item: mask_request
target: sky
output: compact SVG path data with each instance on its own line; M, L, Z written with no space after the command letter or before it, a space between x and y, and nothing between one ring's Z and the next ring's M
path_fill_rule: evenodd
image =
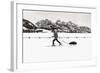
M48 19L52 21L52 22L56 22L56 20L66 21L65 22L71 21L76 24L80 26L84 26L91 27L91 14L89 13L83 13L73 12L69 12L65 11L67 12L63 12L57 11L59 12L55 11L42 11L28 10L24 10L23 13L23 18L29 20L34 23L38 22L39 20Z

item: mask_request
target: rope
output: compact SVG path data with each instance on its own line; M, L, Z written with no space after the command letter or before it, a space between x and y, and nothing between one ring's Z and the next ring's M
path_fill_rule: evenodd
M63 43L68 44L68 43L60 39Z

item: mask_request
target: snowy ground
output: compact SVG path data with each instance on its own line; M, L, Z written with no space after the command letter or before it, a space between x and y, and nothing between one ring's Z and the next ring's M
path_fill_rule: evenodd
M91 39L90 34L73 34L59 33L59 38L58 38L59 40L62 44L62 46L59 46L59 45L56 41L55 44L58 45L54 47L50 45L52 45L52 43L53 37L50 37L54 35L51 33L24 33L23 36L23 48L24 62L41 62L56 61L64 61L68 60L67 61L77 60L81 61L79 60L87 60L91 59ZM77 43L77 45L69 45L68 43L72 41L76 41Z

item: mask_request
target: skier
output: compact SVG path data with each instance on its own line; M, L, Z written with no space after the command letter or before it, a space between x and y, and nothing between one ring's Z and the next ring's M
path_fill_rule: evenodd
M54 42L56 41L60 44L58 45L61 45L61 43L58 39L58 34L57 29L53 29L53 31L52 31L54 35L53 37L54 37L52 44L52 46L55 46Z

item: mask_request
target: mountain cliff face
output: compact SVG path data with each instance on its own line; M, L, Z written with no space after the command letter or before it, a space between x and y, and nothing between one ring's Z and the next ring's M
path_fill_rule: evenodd
M24 19L23 22L23 27L27 28L28 29L23 29L24 31L22 32L25 32L25 30L30 30L32 32L36 32L41 30L43 33L43 30L47 30L52 31L53 29L57 29L59 33L60 32L71 33L91 33L91 29L89 27L83 26L79 26L71 21L66 22L58 20L54 23L50 20L46 19L45 20L41 20L37 22L34 24L33 23L29 21Z
M33 23L28 20L24 19L23 20L23 32L34 32L37 28Z

